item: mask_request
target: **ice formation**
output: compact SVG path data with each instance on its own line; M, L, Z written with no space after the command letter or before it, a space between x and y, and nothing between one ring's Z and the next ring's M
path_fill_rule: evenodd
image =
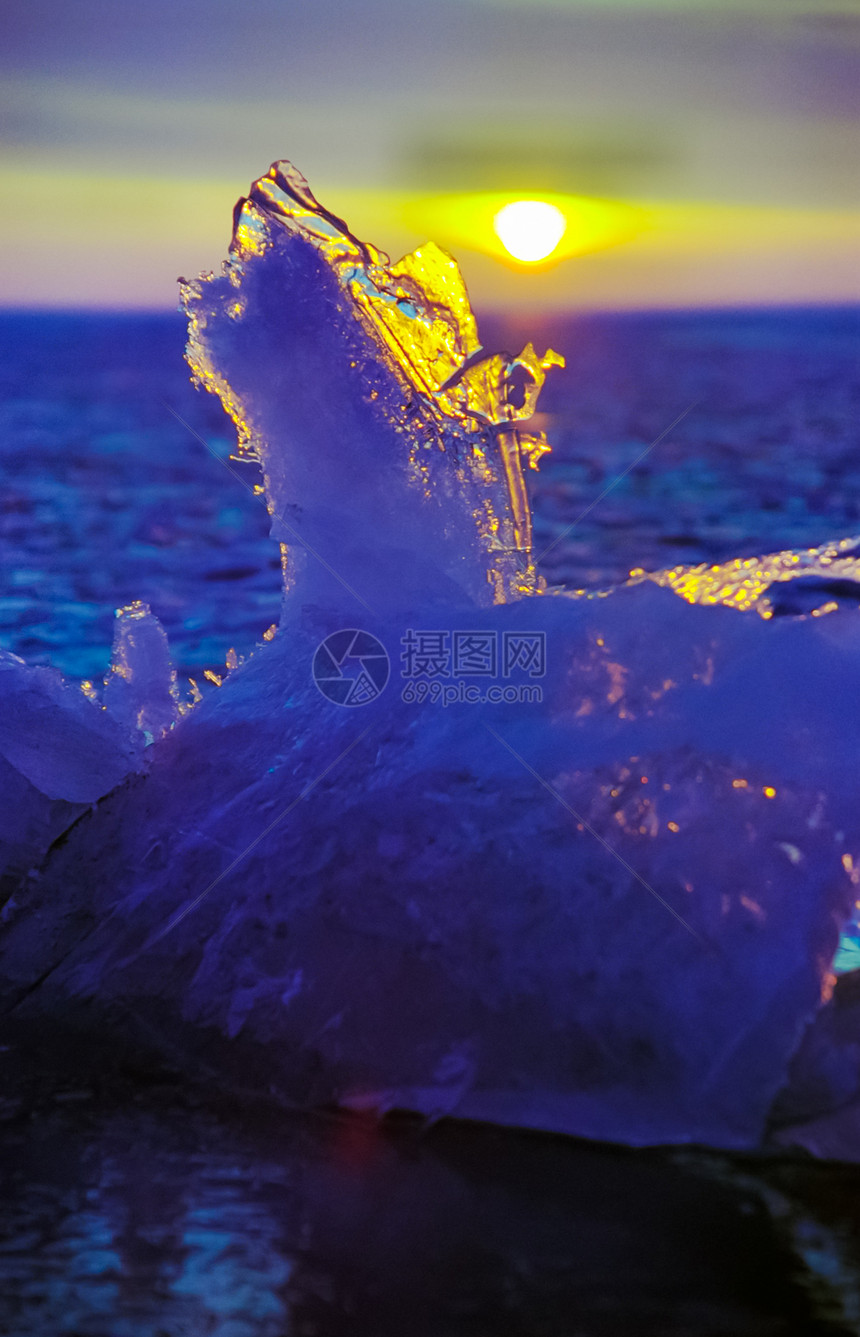
M287 582L296 568L300 598L343 597L331 580L348 580L380 612L396 601L487 603L534 591L538 585L531 548L531 521L521 464L523 454L533 465L548 448L545 439L518 426L531 417L547 370L563 361L552 350L540 358L530 344L516 357L483 349L456 261L430 243L393 265L377 249L356 239L342 222L319 205L296 168L277 163L237 206L231 254L222 274L184 285L183 298L189 317L189 360L198 381L217 392L238 427L239 449L262 460L274 534L284 544Z
M8 896L24 876L41 864L50 845L92 804L116 787L138 763L137 735L119 725L75 687L65 683L58 672L45 667L29 667L16 656L0 653L0 852L0 885Z
M106 713L133 736L141 735L147 744L152 743L174 725L180 714L179 692L164 629L147 604L137 601L128 607L118 610L110 669L105 682L103 701Z
M492 353L482 349L455 262L430 246L392 266L316 202L300 175L281 162L237 206L233 244L223 272L185 285L190 361L197 379L219 395L238 426L240 447L261 459L274 533L284 548L285 594L282 628L205 701L177 721L163 646L150 627L134 661L120 635L116 663L140 667L142 695L113 686L95 731L131 723L157 735L141 773L82 816L39 873L17 889L0 943L0 998L20 1019L53 1018L168 1057L191 1071L291 1102L462 1115L638 1144L677 1141L752 1148L779 1122L781 1138L820 1148L821 1120L848 1110L826 1147L857 1152L858 1032L835 1016L833 959L860 883L856 710L860 569L851 541L802 554L639 576L610 592L545 592L535 570L521 464L547 448L527 425L550 355ZM405 690L401 657L414 629L458 643L543 644L541 693L470 700ZM323 640L354 627L379 640L393 665L388 686L356 711L331 703L310 672Z
M182 709L164 630L147 605L138 602L117 611L113 651L100 709L98 691L87 681L81 690L65 682L54 669L28 666L15 655L0 653L0 793L3 815L0 819L0 887L10 896L23 877L38 869L51 845L90 807L142 766L144 748L174 725Z

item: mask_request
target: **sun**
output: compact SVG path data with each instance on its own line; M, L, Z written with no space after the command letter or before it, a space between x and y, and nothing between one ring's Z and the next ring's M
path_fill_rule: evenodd
M566 230L567 221L561 210L549 203L537 200L519 200L506 205L494 217L493 226L497 236L512 257L524 263L537 263L549 257L557 248Z

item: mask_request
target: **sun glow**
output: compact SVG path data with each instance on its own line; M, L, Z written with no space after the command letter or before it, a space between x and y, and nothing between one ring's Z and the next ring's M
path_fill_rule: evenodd
M494 230L508 252L516 259L526 263L536 263L549 257L557 248L566 230L567 222L563 213L555 206L547 202L535 200L520 200L508 204L497 213L493 221Z

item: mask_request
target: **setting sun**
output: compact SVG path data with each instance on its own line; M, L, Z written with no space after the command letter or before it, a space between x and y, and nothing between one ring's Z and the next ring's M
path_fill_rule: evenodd
M565 232L567 224L564 214L552 204L535 200L521 200L506 205L496 214L493 224L495 232L510 255L523 262L534 263L548 258L557 248Z

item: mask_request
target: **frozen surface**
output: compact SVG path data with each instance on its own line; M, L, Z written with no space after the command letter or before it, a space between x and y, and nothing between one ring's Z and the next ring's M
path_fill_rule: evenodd
M40 865L49 846L84 810L114 788L137 765L138 754L137 733L114 721L74 686L66 683L54 669L28 666L12 654L0 653L0 877L8 895L22 876Z
M110 669L104 685L103 704L107 715L132 734L140 733L148 744L163 736L174 724L180 715L179 693L166 635L160 623L146 604L138 602L118 611Z
M18 1014L62 1007L67 1017L96 997L119 1027L192 1065L224 1067L238 1084L263 1084L290 1100L451 1112L638 1142L691 1139L741 1147L756 1143L805 1023L814 1014L853 890L842 859L857 856L853 747L833 713L853 691L845 673L860 636L852 617L773 623L726 609L690 608L668 591L642 585L596 600L538 599L492 611L499 624L539 620L555 646L543 710L531 718L520 708L421 710L383 697L356 716L329 704L309 679L308 666L321 629L280 634L157 747L145 786L120 791L78 826L4 938L2 965L7 980L38 938L39 973L56 968ZM65 923L76 919L80 941L56 937L57 888L62 886ZM549 795L499 738L514 747L560 796ZM242 852L274 821L274 829L242 859ZM622 865L582 824L609 840ZM805 686L814 680L823 690L809 702Z
M833 988L832 957L853 905L860 848L855 687L860 641L853 541L716 568L677 569L591 596L541 593L519 471L544 445L516 416L526 371L534 390L550 359L485 352L478 345L451 262L433 252L394 267L355 240L282 167L258 184L238 213L236 241L225 273L187 286L193 369L234 414L243 448L261 459L274 531L286 551L283 628L149 751L149 772L88 814L8 909L0 959L4 996L23 1018L57 1015L180 1060L184 1067L297 1102L465 1115L638 1143L694 1140L741 1148L758 1144L806 1029ZM396 668L406 628L544 634L548 657L542 704L448 707L400 699ZM359 624L383 642L396 671L385 693L357 713L331 705L310 678L316 648L327 635ZM414 327L415 348L403 355L403 331ZM142 672L164 697L164 675Z

